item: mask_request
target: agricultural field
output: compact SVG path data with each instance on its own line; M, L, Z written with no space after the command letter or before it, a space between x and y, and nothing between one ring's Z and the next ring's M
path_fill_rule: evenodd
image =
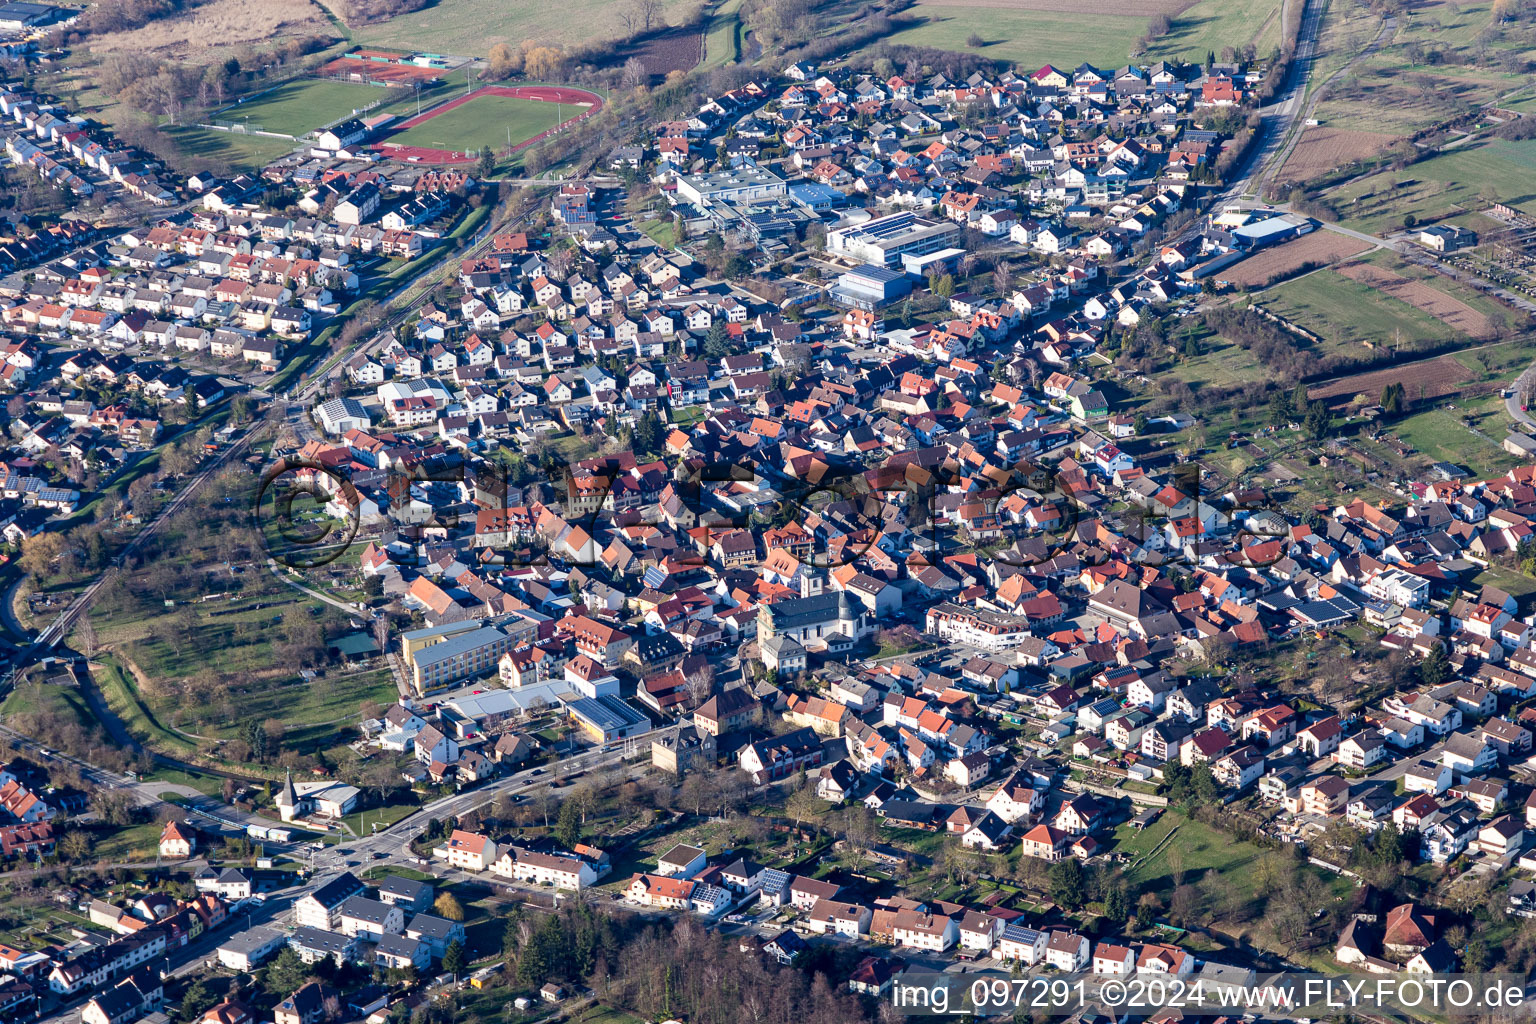
M1108 68L1124 63L1137 40L1145 33L1149 15L1094 14L1094 33L1083 33L1085 11L1068 3L1043 0L1026 7L997 0L992 4L952 2L948 0L921 0L902 11L902 18L911 25L887 37L891 43L976 53L991 59L1004 60L1032 70L1048 62L1069 68L1084 60ZM966 41L973 34L980 34L985 44L972 51ZM1107 11L1117 5L1101 4L1096 5Z
M1106 68L1124 64L1144 34L1153 15L1166 15L1172 22L1171 32L1153 42L1143 59L1185 58L1202 61L1207 52L1254 43L1263 52L1280 41L1279 0L1206 0L1192 5L1185 0L1131 0L1122 4L1103 0L920 0L901 11L901 19L916 23L890 36L890 42L978 53L986 57L1011 61L1031 69L1048 62L1067 69L1084 60ZM966 44L971 34L981 35L984 45L973 49ZM1093 32L1083 32L1084 17L1092 19Z
M1403 170L1381 172L1326 193L1344 225L1365 231L1388 232L1399 229L1410 214L1420 222L1434 221L1468 212L1495 200L1536 215L1536 140L1516 141L1497 139L1435 156Z
M1404 277L1390 270L1363 262L1348 264L1337 271L1344 276L1367 285L1426 313L1440 321L1453 331L1474 338L1487 338L1495 332L1491 318L1467 304L1422 281Z
M1504 451L1500 445L1511 423L1501 399L1496 394L1482 399L1454 400L1414 413L1391 425L1391 432L1422 455L1426 462L1444 461L1463 466L1477 476L1496 475L1520 463L1521 459Z
M1282 181L1304 182L1355 161L1372 157L1396 141L1394 136L1377 132L1356 131L1327 126L1305 127L1299 140L1276 177Z
M1445 325L1428 314L1398 299L1385 295L1368 285L1348 278L1334 269L1325 269L1279 285L1260 294L1256 299L1266 309L1320 336L1339 352L1367 342L1377 346L1388 345L1409 350L1442 341L1452 332Z
M261 0L260 4L241 0L210 0L205 3L187 6L179 15L154 20L138 28L93 38L88 45L97 53L153 54L157 57L198 64L208 64L227 59L235 46L267 44L277 39L298 36L336 37L336 30L317 0Z
M1443 355L1431 359L1396 365L1326 381L1308 389L1309 400L1326 400L1339 406L1348 405L1348 400L1357 395L1368 396L1373 402L1387 384L1402 383L1409 402L1431 400L1455 393L1473 376L1472 371L1450 355Z
M562 120L580 114L585 108L483 93L464 103L423 120L390 137L389 142L396 145L472 153L484 146L500 149L517 144L554 127Z
M623 5L606 0L573 0L558 4L509 3L505 0L440 0L432 6L376 24L359 27L351 31L354 45L398 48L468 56L483 56L498 42L516 47L525 40L570 44L621 37L625 31L620 19ZM661 0L664 17L676 21L698 7L694 0Z
M1316 230L1297 239L1263 251L1222 271L1221 278L1238 286L1248 288L1263 287L1289 276L1305 267L1327 265L1358 254L1369 248L1368 244L1354 238L1325 230Z
M1396 28L1376 51L1355 63L1348 74L1332 83L1315 113L1325 125L1345 129L1410 135L1529 84L1517 71L1533 43L1528 27L1516 22L1497 26L1493 19L1492 0L1470 0L1466 3L1432 1L1415 5L1398 13ZM1367 5L1344 1L1330 4L1326 13L1314 83L1321 83L1374 38L1382 21Z
M371 104L404 97L392 90L367 85L323 79L294 79L266 92L214 112L208 123L232 122L263 130L300 136L349 116Z
M1145 56L1147 60L1184 58L1196 62L1202 61L1209 51L1220 55L1223 48L1252 44L1261 57L1280 45L1282 28L1280 17L1282 4L1277 0L1201 0L1193 4L1164 4L1181 8L1171 15L1172 29L1167 35L1153 41Z
M677 28L651 37L628 48L645 66L649 75L660 78L674 71L688 71L700 65L705 58L706 40L704 34L696 27L684 29Z

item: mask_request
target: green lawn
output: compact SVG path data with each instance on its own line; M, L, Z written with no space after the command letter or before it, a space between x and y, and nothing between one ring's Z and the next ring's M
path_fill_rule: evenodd
M1521 614L1528 612L1536 591L1536 580L1523 573L1492 565L1485 568L1472 579L1472 583L1479 586L1491 585L1501 589L1513 596L1521 606Z
M1167 811L1151 826L1139 832L1125 824L1116 829L1116 851L1130 859L1125 878L1132 893L1153 892L1166 899L1175 887L1175 871L1182 871L1185 884L1198 880L1209 870L1216 870L1225 884L1232 886L1253 902L1267 895L1265 886L1273 883L1270 868L1284 862L1287 867L1292 861L1288 851L1267 851L1253 844L1234 840L1232 836L1174 811ZM1319 872L1319 876L1332 888L1343 891L1351 887L1347 879ZM1148 856L1176 827L1177 834L1154 855Z
M1443 402L1430 409L1409 416L1391 426L1393 433L1431 460L1450 462L1467 467L1475 476L1497 475L1522 461L1504 451L1500 444L1510 424L1502 400L1496 396L1486 399L1469 401L1451 400L1452 410ZM1471 418L1476 434L1463 423L1464 417Z
M701 67L710 68L733 63L740 59L740 45L742 33L740 10L743 0L727 0L715 9L711 15L705 41L705 59Z
M179 148L188 155L225 163L236 169L256 170L292 151L296 145L292 140L198 128L194 126L167 126L162 130L175 140Z
M561 105L497 95L482 95L392 137L388 141L403 145L442 149L472 153L487 145L499 151L510 143L515 145L556 126L562 119L568 119L586 109L570 105Z
M38 714L46 716L59 724L73 722L87 729L96 727L96 723L80 693L72 687L39 683L28 683L12 691L0 705L0 717L21 714Z
M356 836L363 837L372 833L376 822L380 829L389 826L420 809L421 805L418 801L410 798L407 790L407 798L400 802L372 808L346 816L343 820ZM398 870L392 869L389 873L400 874Z
M348 116L370 104L393 97L396 91L362 84L325 79L304 78L290 81L257 96L219 110L210 116L209 124L227 121L246 124L264 130L300 136Z
M659 219L647 221L639 225L640 231L659 245L667 249L674 249L676 245L676 230L672 221Z

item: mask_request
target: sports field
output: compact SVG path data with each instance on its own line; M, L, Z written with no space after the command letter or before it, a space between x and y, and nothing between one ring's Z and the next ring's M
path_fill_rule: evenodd
M299 136L348 116L372 103L396 98L396 92L378 87L324 79L296 79L255 97L222 109L211 115L214 122L227 121L242 123L265 130Z
M473 158L483 146L500 153L515 150L543 137L560 125L584 118L602 108L602 99L595 93L565 87L532 85L515 87L485 86L470 95L459 98L404 122L382 145L400 158L425 160L431 162L457 162Z
M578 110L572 107L557 108L555 104L495 95L480 95L455 108L407 129L391 138L391 142L406 146L473 152L485 146L500 150L523 141L555 126L563 116L568 118Z

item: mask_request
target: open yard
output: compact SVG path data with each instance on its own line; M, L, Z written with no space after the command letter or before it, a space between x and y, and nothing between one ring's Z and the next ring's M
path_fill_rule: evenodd
M384 88L331 80L306 78L293 80L266 92L215 112L208 123L232 122L254 128L299 136L346 117L370 104L393 98L396 94Z
M1323 266L1357 254L1369 248L1368 244L1350 237L1325 230L1316 230L1297 239L1263 251L1222 271L1220 278L1241 287L1263 287L1292 275L1306 268Z
M624 32L620 19L623 5L606 0L569 0L559 4L514 3L503 0L440 0L427 8L352 30L355 45L387 47L483 57L496 42L516 46L526 39L565 44L619 38ZM663 17L675 22L698 5L686 0L661 0Z

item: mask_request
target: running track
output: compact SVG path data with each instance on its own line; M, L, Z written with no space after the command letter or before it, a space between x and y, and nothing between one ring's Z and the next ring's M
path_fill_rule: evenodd
M597 113L603 106L603 99L594 93L574 88L536 86L509 87L503 86L484 86L469 94L457 98L437 108L403 122L394 131L401 132L424 123L480 96L493 95L551 103L586 105L586 109L557 126L513 146L513 153L534 144ZM403 160L414 157L418 162L441 163L469 163L478 158L473 154L465 155L451 150L412 146L383 142L378 147L392 157Z

